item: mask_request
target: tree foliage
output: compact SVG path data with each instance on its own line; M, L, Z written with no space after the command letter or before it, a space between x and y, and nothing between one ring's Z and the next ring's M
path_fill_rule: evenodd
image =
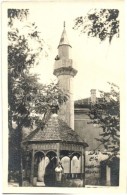
M39 62L39 55L42 55L42 50L44 50L45 45L44 41L40 37L36 27L35 23L29 24L26 31L22 35L18 28L14 28L14 19L16 18L21 19L28 14L28 10L15 10L11 9L13 10L8 10L8 16L11 21L11 26L9 21L10 28L8 32L8 96L9 110L11 113L11 119L19 124L30 126L29 122L33 115L31 113L35 112L37 114L41 114L45 113L50 106L55 102L55 104L59 105L66 101L66 94L59 88L58 84L50 83L52 84L46 85L40 84L38 79L38 75L30 74L30 68L38 64ZM34 44L31 45L32 41Z
M98 124L102 129L102 133L100 133L100 137L95 139L101 143L99 144L103 144L103 145L107 151L114 152L118 152L120 148L120 94L119 87L116 85L112 83L109 83L111 87L111 90L108 92L100 91L100 97L96 103L96 104L91 105L90 116L91 119L94 124Z
M14 19L18 19L18 20L22 21L27 18L28 14L29 14L29 10L27 9L8 9L8 18L9 20L8 25L12 27L13 25Z
M30 73L30 68L36 66L39 62L39 57L45 55L47 56L46 45L44 41L40 36L39 32L35 23L28 23L26 19L30 10L18 9L9 9L8 12L8 114L9 138L10 160L13 155L17 151L19 162L19 170L22 170L21 164L22 156L22 131L23 127L31 127L32 130L33 124L41 128L42 128L45 123L51 112L51 107L57 107L57 110L61 104L66 101L68 96L65 92L60 89L58 84L52 83L46 85L39 83L38 75Z
M103 41L107 39L108 39L110 44L114 36L119 37L119 20L118 18L119 14L119 10L117 9L93 9L89 11L86 16L82 16L78 17L75 19L75 23L73 29L77 30L77 29L82 33L86 33L88 37L96 37Z

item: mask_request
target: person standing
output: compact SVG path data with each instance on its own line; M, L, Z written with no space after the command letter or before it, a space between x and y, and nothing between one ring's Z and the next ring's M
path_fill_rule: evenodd
M56 168L55 167L56 181L56 186L60 187L61 185L62 187L62 179L63 169L61 164L60 162Z

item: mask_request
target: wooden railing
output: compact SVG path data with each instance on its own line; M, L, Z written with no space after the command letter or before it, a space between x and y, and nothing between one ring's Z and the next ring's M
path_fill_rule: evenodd
M83 174L81 173L64 173L65 178L68 179L82 179L83 178Z

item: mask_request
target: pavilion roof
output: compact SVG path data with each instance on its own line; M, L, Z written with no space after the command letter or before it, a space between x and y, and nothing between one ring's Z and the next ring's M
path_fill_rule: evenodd
M27 142L40 142L51 141L55 141L77 143L84 143L84 140L72 129L62 120L59 118L57 114L52 114L50 118L45 125L43 129L38 128L32 132L26 137L24 141Z

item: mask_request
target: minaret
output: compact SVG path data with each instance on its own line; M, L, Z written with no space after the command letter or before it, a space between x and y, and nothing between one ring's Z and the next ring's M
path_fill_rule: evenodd
M70 58L71 45L69 43L66 32L65 27L65 21L64 23L64 28L61 37L58 47L58 54L55 59L54 71L53 74L57 76L60 87L65 91L65 93L69 94L68 101L61 106L58 114L60 118L64 121L73 129L74 129L74 109L73 90L73 78L76 74L77 72L78 71L74 69L73 64L73 60L71 59Z

